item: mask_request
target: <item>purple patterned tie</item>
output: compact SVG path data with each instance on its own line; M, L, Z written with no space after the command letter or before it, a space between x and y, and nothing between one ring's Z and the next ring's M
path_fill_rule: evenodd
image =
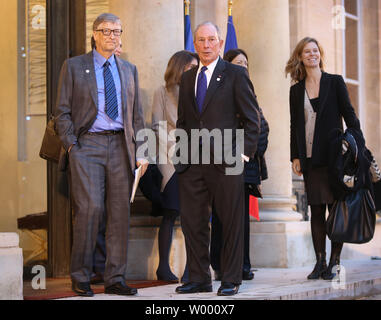
M206 65L201 68L201 71L198 76L197 86L196 95L196 99L198 107L200 114L202 111L203 105L207 89L207 79L205 73L205 72L207 69Z

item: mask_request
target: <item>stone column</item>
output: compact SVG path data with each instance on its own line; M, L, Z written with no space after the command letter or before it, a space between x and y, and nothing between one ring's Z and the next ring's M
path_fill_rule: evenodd
M175 52L184 49L183 1L161 0L154 1L148 0L109 0L109 11L120 17L123 25L123 32L122 39L124 55L121 56L137 66L138 70L144 113L147 124L151 124L151 113L153 93L160 85L164 83L164 73L169 59Z
M269 144L266 154L266 159L269 177L262 185L263 189L264 199L259 201L261 222L257 223L253 221L251 227L251 251L252 263L259 267L288 267L296 265L303 265L311 262L311 243L308 222L301 222L303 216L294 210L296 200L292 196L292 178L289 146L290 142L289 93L290 81L284 77L284 68L290 54L289 1L269 0L234 0L233 14L238 40L238 45L247 52L249 59L249 72L255 88L259 103L270 126Z
M123 32L122 36L123 52L121 57L136 65L139 73L139 82L145 119L147 127L151 126L153 93L160 85L164 84L164 74L170 57L176 52L184 49L184 20L183 1L163 0L128 0L109 0L109 12L118 15L122 22ZM157 240L160 218L154 218L146 215L146 210L139 210L138 203L134 203L136 206L131 219L127 273L127 279L156 279L156 269L159 261ZM180 228L177 223L174 231L170 262L173 272L180 278L183 272L186 262L184 239ZM140 203L143 205L144 199Z
M192 27L192 31L193 33L198 24L202 23L206 21L210 21L216 24L220 29L222 39L225 40L226 36L227 27L228 9L228 1L222 0L207 0L209 1L201 0L191 0L191 11L190 11ZM221 56L223 53L221 51Z

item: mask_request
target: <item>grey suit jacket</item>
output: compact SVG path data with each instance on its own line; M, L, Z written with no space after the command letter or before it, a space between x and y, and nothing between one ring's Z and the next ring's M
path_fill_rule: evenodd
M87 54L75 57L66 60L62 67L59 81L55 115L57 119L57 127L59 135L64 147L65 151L74 143L76 143L80 136L85 133L90 129L96 118L98 111L98 104L97 87L93 57L93 52ZM128 154L132 170L135 170L136 154L136 150L142 142L137 142L135 138L139 130L144 128L144 119L140 100L138 79L138 75L136 67L130 63L122 59L115 57L120 77L122 92L121 90L124 132ZM63 163L67 157L67 152L61 153L60 168L64 167Z

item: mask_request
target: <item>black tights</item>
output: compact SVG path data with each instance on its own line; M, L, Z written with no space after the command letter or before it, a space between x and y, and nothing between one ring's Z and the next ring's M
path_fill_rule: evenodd
M326 205L324 204L322 205L311 205L311 229L314 248L316 255L319 253L325 253L326 243L326 218L325 220ZM331 255L330 262L336 260L334 259L339 259L343 245L343 243L331 242ZM328 205L328 209L330 210L332 205Z
M178 278L171 272L169 264L169 259L170 251L172 243L173 230L176 218L178 217L178 212L174 210L170 210L164 209L164 212L158 235L159 257L159 265L157 271L158 275L163 279L168 280L175 280Z

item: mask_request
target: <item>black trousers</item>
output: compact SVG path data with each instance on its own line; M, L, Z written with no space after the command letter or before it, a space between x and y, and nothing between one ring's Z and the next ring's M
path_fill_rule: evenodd
M210 215L210 205L214 206L218 217L221 222L222 228L221 266L222 282L230 282L241 285L242 279L243 249L244 241L244 184L242 175L225 175L225 170L220 166L210 165L192 165L184 172L179 174L180 213L182 229L184 233L189 273L189 281L194 282L211 282L209 246L210 242L210 231L209 227Z
M210 253L211 265L213 269L219 271L221 267L221 262L222 234L222 226L214 207L212 210L212 219L211 238ZM250 271L251 267L250 256L250 227L249 204L249 198L250 194L247 185L245 184L245 204L244 227L244 244L243 267L243 271Z

